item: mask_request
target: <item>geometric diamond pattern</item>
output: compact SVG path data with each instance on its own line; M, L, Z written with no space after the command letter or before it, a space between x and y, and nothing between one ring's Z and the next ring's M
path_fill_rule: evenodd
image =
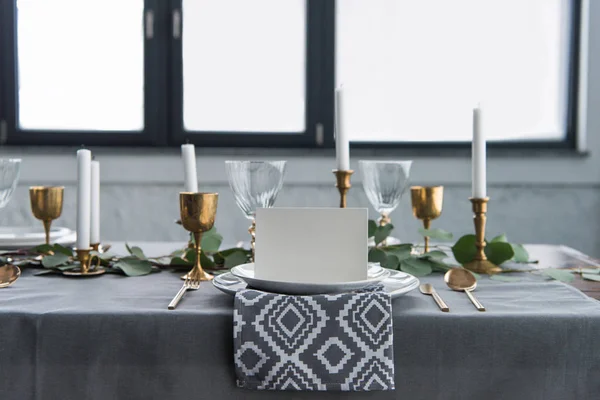
M390 296L378 288L372 288L367 292L358 292L335 295L293 296L268 293L247 289L236 293L234 308L234 357L238 386L251 389L276 390L330 390L353 391L394 390L393 332Z
M333 373L338 373L351 358L348 347L337 337L333 337L328 339L322 347L316 353L318 359ZM340 358L334 359L335 356L332 354L335 350L332 349L336 349L343 354Z

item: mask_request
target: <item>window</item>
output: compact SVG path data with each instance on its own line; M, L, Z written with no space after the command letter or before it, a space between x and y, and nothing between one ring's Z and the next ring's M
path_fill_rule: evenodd
M334 87L344 85L344 123L355 143L368 146L389 142L459 143L471 140L471 109L480 101L484 110L484 126L490 139L511 147L525 144L573 146L575 113L580 0L342 0L338 1L308 0L0 0L0 141L11 144L178 145L187 140L204 146L333 147Z
M344 126L354 141L471 141L472 108L481 102L487 139L516 141L539 140L560 141L566 139L571 49L570 0L421 0L344 0L337 3L336 38L336 81L344 87Z

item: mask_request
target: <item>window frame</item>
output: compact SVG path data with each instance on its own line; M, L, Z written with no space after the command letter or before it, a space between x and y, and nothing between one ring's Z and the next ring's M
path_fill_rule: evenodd
M159 0L144 0L144 75L144 129L140 131L65 130L44 130L22 129L18 127L18 86L17 43L17 11L16 0L7 0L0 3L0 26L5 27L0 33L0 49L5 56L0 61L0 80L5 83L3 92L4 106L0 108L0 120L5 121L6 131L4 142L9 145L55 145L122 146L157 145L167 144L167 138L160 133L165 131L167 118L166 106L160 103L164 97L159 95L161 90L165 93L167 85L167 75L163 60L167 52L166 43L160 39L166 27L157 20L164 3ZM145 34L147 23L146 13L151 10L154 14L154 38L148 38Z
M16 0L0 0L0 64L0 122L0 144L17 145L67 145L112 146L178 146L186 141L205 147L321 148L330 149L335 147L334 134L335 42L335 1L307 0L306 61L306 129L302 134L284 133L212 132L184 131L183 124L182 40L173 36L173 16L175 12L182 13L182 0L144 0L144 28L146 28L146 12L154 12L154 38L145 38L144 65L145 94L144 103L144 130L140 132L90 131L22 130L17 125L18 94L17 90L16 17ZM566 110L566 137L562 140L516 141L489 141L487 147L501 149L552 149L575 150L577 145L578 91L579 82L580 42L582 31L582 0L570 0L570 24ZM403 141L399 142L352 142L350 147L358 149L413 149L423 151L450 151L470 148L470 142L424 142Z
M305 129L303 133L223 131L189 131L184 129L183 112L183 71L182 34L177 38L173 38L171 61L172 80L171 95L172 102L171 107L172 116L171 121L171 139L174 144L187 142L201 146L222 147L229 147L233 144L237 147L322 147L325 143L325 132L332 131L331 121L326 122L322 113L329 101L333 109L333 94L323 88L332 87L333 82L329 85L327 79L329 72L323 64L322 54L325 31L325 10L331 2L319 0L307 0L306 21L306 87ZM171 14L179 12L181 16L181 33L183 28L183 17L182 0L174 0L172 4ZM322 134L316 132L321 129Z
M569 15L569 51L567 65L568 70L567 83L567 90L565 128L565 137L561 140L488 141L487 148L509 150L520 149L536 149L577 150L578 113L579 105L578 93L579 89L581 43L582 27L582 0L570 0ZM408 148L418 150L437 150L446 151L471 149L471 141L447 141L425 142L414 141L376 142L364 142L351 142L351 148L365 149ZM335 37L335 11L334 18L327 25L331 27L333 36Z

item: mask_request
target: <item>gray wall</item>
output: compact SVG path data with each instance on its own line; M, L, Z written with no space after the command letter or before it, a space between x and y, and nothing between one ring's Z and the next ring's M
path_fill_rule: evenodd
M598 154L600 149L600 115L596 111L600 101L600 24L590 24L589 35L584 33L584 49L582 56L581 107L579 124L581 139L579 153L529 152L490 155L488 166L489 195L492 199L489 206L488 235L505 232L516 242L566 244L594 256L600 256L600 158ZM102 236L108 240L138 241L185 240L185 233L172 222L178 217L177 193L182 187L182 168L177 149L103 149L92 149L101 163L102 189L101 194ZM229 243L247 239L248 222L236 206L227 183L223 162L227 158L287 159L289 163L285 184L276 204L280 206L336 206L338 199L331 170L335 165L333 151L278 151L234 149L213 151L209 149L198 149L198 170L201 190L215 190L221 194L216 226ZM355 162L358 158L414 158L412 174L414 184L443 184L445 188L444 212L434 225L460 234L472 232L470 205L467 199L470 194L470 161L467 153L435 157L406 151L353 152L353 168L357 169ZM24 159L21 183L10 204L0 212L0 222L3 226L36 224L29 210L27 186L43 184L61 184L66 186L66 201L63 216L56 224L75 228L75 149L0 148L0 156L19 156ZM396 230L395 235L406 241L416 240L419 223L410 214L410 199L407 195L392 216ZM356 173L350 193L349 206L370 207L361 188L360 176ZM600 21L600 2L592 2L588 14L591 21ZM370 208L371 217L377 217Z

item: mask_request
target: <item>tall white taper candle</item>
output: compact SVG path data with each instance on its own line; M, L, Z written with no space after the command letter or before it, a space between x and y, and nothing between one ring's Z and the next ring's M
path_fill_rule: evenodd
M90 248L90 229L91 207L91 151L84 149L77 150L77 224L76 228L77 238L76 245L78 249L86 249Z
M483 133L481 121L482 117L482 110L478 107L473 110L473 129L472 152L472 198L486 198L486 141Z
M95 244L100 243L100 165L98 161L92 161L91 164L91 219L90 240L91 244Z
M334 126L335 134L336 153L337 169L340 170L350 170L349 149L349 142L346 130L344 129L343 122L343 99L342 101L343 90L341 86L335 90L335 128Z
M198 192L197 173L196 169L196 165L195 146L192 144L185 144L181 146L181 147L184 170L184 190L187 192Z

